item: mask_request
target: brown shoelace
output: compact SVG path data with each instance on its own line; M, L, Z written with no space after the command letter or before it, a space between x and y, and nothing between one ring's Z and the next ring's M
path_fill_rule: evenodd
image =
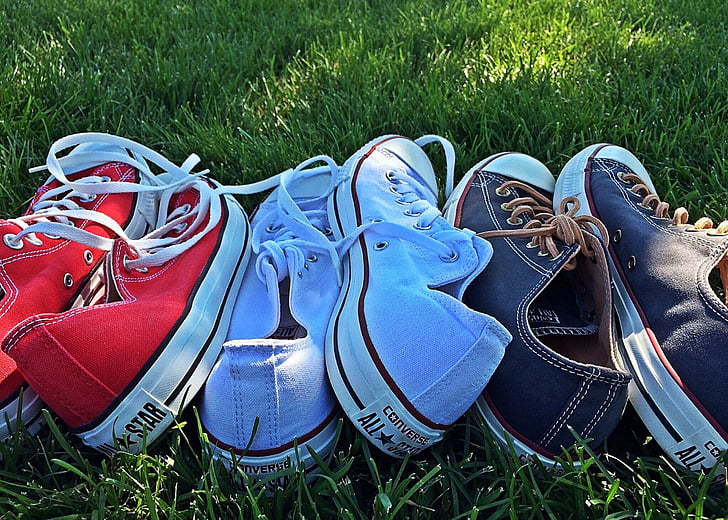
M658 195L652 193L648 187L638 175L631 173L619 176L625 184L634 183L630 190L634 193L643 197L642 206L653 210L657 218L670 219L669 212L669 204L661 200ZM724 220L715 228L713 228L713 221L707 217L701 217L692 225L688 224L689 215L687 210L683 207L679 207L673 212L672 225L678 227L690 226L686 231L703 231L709 234L718 235L724 235L728 234L728 220ZM724 290L728 288L728 254L717 263L716 267L719 271L721 280ZM728 306L728 291L726 291L725 298L725 302Z
M507 194L510 188L516 188L527 193L527 196L520 197L503 204L502 209L511 211L511 215L507 220L509 224L516 226L523 224L522 215L528 215L531 219L518 229L506 229L486 231L478 234L481 238L514 237L531 237L528 247L539 248L539 255L544 256L549 255L554 259L561 254L556 244L556 239L568 245L579 244L581 253L591 259L595 259L595 253L585 240L584 231L592 232L590 225L596 227L603 237L608 237L608 232L599 219L588 215L575 215L581 205L576 197L567 197L559 203L556 212L552 209L552 201L531 187L518 181L506 181L495 192L501 195ZM564 269L569 270L576 268L576 255L565 264Z

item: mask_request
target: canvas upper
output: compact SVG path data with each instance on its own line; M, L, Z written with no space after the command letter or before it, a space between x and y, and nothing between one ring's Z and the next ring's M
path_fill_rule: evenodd
M483 269L492 255L490 245L467 231L457 230L444 219L437 208L437 189L435 172L421 146L442 138L425 138L415 141L400 136L385 136L368 143L347 161L329 202L329 221L342 249L343 285L327 334L326 366L335 392L349 418L371 443L386 453L399 457L420 451L439 441L448 427L469 408L491 376L511 336L490 316L469 309L459 300L468 285Z
M46 165L31 171L49 170L50 177L37 191L23 216L0 221L0 338L25 318L44 312L60 312L89 297L87 284L105 256L105 251L73 240L74 236L85 233L112 239L120 233L136 238L144 235L156 217L156 192L162 187L186 175L195 163L194 159L182 166L177 166L147 148L129 140L105 134L75 134L55 142L49 152ZM13 360L0 352L0 408L9 420L0 422L0 438L4 438L11 432L18 408L18 396L25 383ZM20 420L29 425L39 416L41 403L33 391L25 387ZM152 173L150 163L155 164L161 174Z
M539 161L523 154L502 152L483 160L467 173L448 201L446 215L456 226L476 230L492 244L493 254L490 264L467 289L463 300L475 309L492 315L512 333L513 338L501 362L477 403L477 409L498 440L513 446L520 457L538 457L546 467L554 467L557 456L568 456L563 452L580 439L586 439L594 449L599 450L620 419L626 403L629 376L616 365L615 354L617 340L614 333L610 281L604 248L598 237L591 233L589 223L575 217L573 208L564 204L552 208L553 175Z
M558 196L576 196L582 201L581 212L601 218L609 237L609 256L615 284L615 300L625 345L621 355L634 376L630 399L653 436L673 460L693 470L712 467L720 453L728 447L728 410L725 405L725 389L722 383L728 364L725 348L728 336L728 308L724 299L711 287L711 276L723 292L728 278L728 222L715 227L707 218L689 225L687 211L680 207L670 217L668 204L660 200L645 168L631 152L615 145L598 144L586 148L566 164L557 185Z
M206 384L200 400L201 420L214 455L233 469L237 459L237 469L254 478L262 478L302 464L308 469L315 465L306 446L324 456L333 448L338 407L326 377L324 361L324 339L327 325L339 291L335 266L338 262L326 211L326 203L338 166L329 158L316 157L281 175L281 185L257 208L252 223L253 253L234 306L230 329L221 355ZM313 162L326 162L324 167L308 168Z

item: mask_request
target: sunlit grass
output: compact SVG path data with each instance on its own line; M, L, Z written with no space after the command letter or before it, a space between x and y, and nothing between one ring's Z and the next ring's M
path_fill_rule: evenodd
M135 139L179 161L196 152L215 177L226 183L254 182L318 154L330 154L340 163L370 139L386 133L446 135L456 147L458 176L483 157L504 150L524 151L540 159L556 174L574 153L594 142L612 142L629 148L646 163L662 196L673 205L686 205L694 218L706 214L718 222L727 214L728 48L725 44L728 7L723 1L548 0L536 2L430 0L326 2L260 1L18 1L0 3L0 213L17 216L43 178L26 170L43 162L48 147L57 138L79 131L104 131ZM293 471L290 484L270 497L261 483L242 488L201 449L197 420L190 410L179 427L143 455L106 458L82 446L61 424L46 427L36 439L21 432L0 449L0 508L3 518L502 518L694 518L723 516L728 509L726 488L708 488L708 477L689 474L669 464L631 414L600 459L593 459L585 446L578 448L585 464L567 465L560 476L542 472L495 444L473 415L462 419L439 446L402 463L371 450L345 422L334 454L322 460L322 471L309 486Z

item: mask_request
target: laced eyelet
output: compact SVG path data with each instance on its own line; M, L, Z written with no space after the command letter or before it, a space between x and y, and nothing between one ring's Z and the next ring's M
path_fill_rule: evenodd
M79 201L83 203L88 203L92 202L97 199L97 194L86 194L84 195L79 197Z
M380 242L379 242L374 245L374 250L379 251L383 250L384 249L389 246L388 242L384 241Z
M500 186L499 187L495 189L495 194L500 197L507 197L511 195L511 191L508 187L502 188L504 187Z
M93 253L89 250L85 250L83 254L84 256L84 260L87 265L91 265L93 261Z
M565 252L561 251L560 251L557 255L550 258L549 261L549 262L553 262L560 258L563 254Z
M269 233L274 233L280 230L283 227L280 225L276 225L272 223L266 227L266 231Z
M512 208L509 205L509 203L505 202L500 205L500 208L504 211L510 212Z
M392 170L387 170L385 174L385 178L386 177L388 181L393 183L397 182L396 175L395 177L395 172Z
M440 259L445 262L455 262L459 257L459 253L455 250L451 250L451 252L450 256L444 256L446 257L441 256Z
M401 205L407 205L411 204L411 202L404 199L400 197L399 196L396 200L395 198L395 202Z
M411 211L408 207L408 209L405 209L403 213L407 216L413 217L417 217L421 215L423 213L421 212L415 211Z
M685 229L686 232L699 232L703 230L693 227L695 226L690 226Z
M401 195L397 189L395 185L393 185L389 187L389 191L392 193L396 195Z
M6 246L10 248L15 250L19 250L23 248L24 244L22 240L14 241L17 235L10 233L8 233L3 236L3 241Z
M413 225L414 228L418 230L422 230L423 231L428 230L432 228L432 225L422 226L417 222L416 221Z
M523 224L523 220L519 217L514 218L516 219L509 218L505 221L509 224L513 226L519 226Z
M625 184L630 185L630 182L624 179L625 172L617 172L616 176L621 182Z
M530 241L524 246L529 249L534 249L539 247L539 245Z
M175 233L180 233L184 231L188 226L188 222L181 222L181 223L173 227L172 232Z
M44 236L52 240L58 240L62 238L60 236L46 233L43 233Z
M324 235L327 236L332 236L333 234L333 232L331 228L325 228L323 231Z
M538 251L537 254L537 256L542 257L546 257L551 255L547 252Z
M706 232L707 236L726 236L728 233L723 232L711 231Z
M133 269L140 273L144 273L142 274L148 273L149 269L148 267L144 267L134 268L129 267L128 263L130 259L128 255L124 254L122 258L122 262L124 269L128 272L129 272Z
M613 241L614 243L618 243L621 239L622 235L622 233L621 229L616 229L613 235Z
M65 273L63 279L63 283L66 288L70 288L73 286L74 282L72 275L69 273Z
M629 270L633 270L636 266L636 260L635 256L630 256L627 261L627 267Z

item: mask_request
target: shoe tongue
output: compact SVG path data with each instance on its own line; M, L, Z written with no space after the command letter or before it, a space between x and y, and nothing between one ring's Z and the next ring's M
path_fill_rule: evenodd
M534 302L528 312L528 322L535 336L556 335L590 335L597 332L596 314L593 303L587 296L587 290L572 271L561 272L544 290Z

